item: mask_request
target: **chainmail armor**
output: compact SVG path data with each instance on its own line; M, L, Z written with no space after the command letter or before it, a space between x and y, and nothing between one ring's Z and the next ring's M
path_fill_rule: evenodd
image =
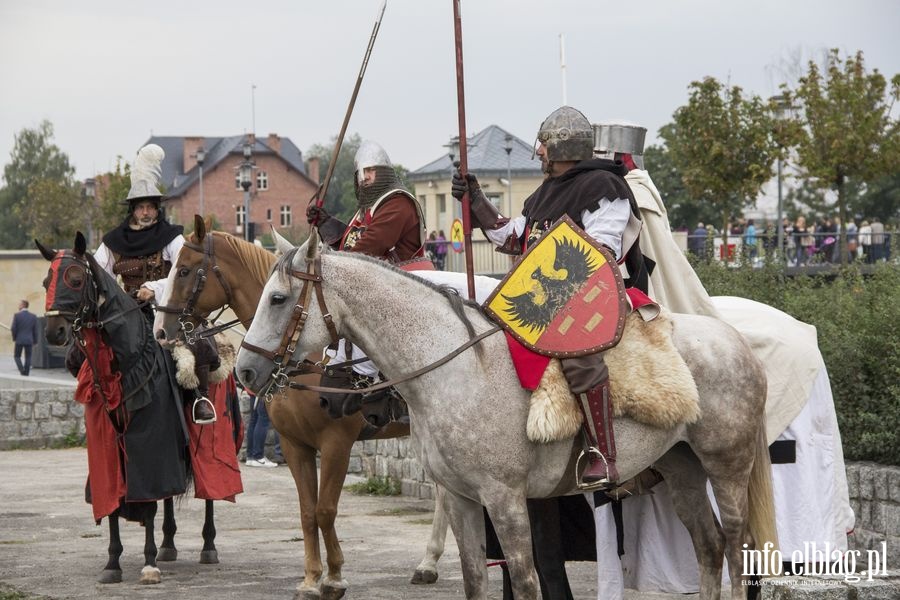
M373 184L365 187L359 186L356 178L354 178L354 183L358 209L364 210L370 207L387 192L393 189L401 189L408 192L401 182L392 166L375 166L376 175Z

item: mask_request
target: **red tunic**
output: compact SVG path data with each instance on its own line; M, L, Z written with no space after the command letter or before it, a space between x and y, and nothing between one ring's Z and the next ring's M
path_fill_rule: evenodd
M422 235L422 227L419 221L419 214L413 199L405 194L398 192L383 200L375 206L375 210L367 209L356 214L346 230L339 246L340 250L362 253L393 262L402 262L424 254Z

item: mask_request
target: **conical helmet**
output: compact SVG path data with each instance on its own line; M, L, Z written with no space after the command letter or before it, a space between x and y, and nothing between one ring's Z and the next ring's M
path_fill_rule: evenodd
M367 140L362 142L355 155L354 162L357 181L361 183L364 168L379 167L386 167L393 168L389 157L385 150L376 142Z
M616 153L631 155L637 167L643 170L643 162L642 157L647 129L637 125L625 122L606 122L593 124L594 142L593 152L595 156L612 159Z
M591 158L593 147L593 132L590 122L583 113L569 106L563 106L552 113L543 121L538 133L538 140L545 147L547 159L551 161L579 161Z
M128 196L123 203L132 206L136 202L142 200L156 200L157 206L163 195L159 190L159 182L161 175L161 163L165 156L163 149L155 144L148 144L139 150L132 167L130 176L131 186Z

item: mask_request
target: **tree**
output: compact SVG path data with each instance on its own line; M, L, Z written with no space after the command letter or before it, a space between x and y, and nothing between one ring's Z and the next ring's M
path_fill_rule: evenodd
M127 207L123 206L122 202L127 196L130 189L130 164L117 155L115 171L97 176L97 214L94 224L99 236L106 232L111 230L119 225L127 215Z
M675 110L673 123L661 130L660 134L666 142L674 167L679 171L686 190L693 198L715 209L719 217L723 232L723 241L727 243L727 225L730 219L755 200L762 185L772 177L774 162L780 151L776 141L775 122L769 107L756 95L745 98L740 87L727 87L713 78L706 78L701 82L691 82L689 103Z
M644 154L644 162L665 203L668 214L670 224L673 229L687 229L692 232L699 222L709 223L717 219L718 215L714 208L702 202L697 202L687 193L679 171L675 166L671 155L666 146L662 145L654 145L646 148Z
M68 157L53 142L53 127L50 121L44 120L34 129L25 128L16 135L10 161L4 168L5 187L0 192L0 248L23 248L28 246L31 242L26 228L21 225L20 216L28 210L28 204L34 200L29 197L29 190L33 184L43 181L54 182L63 187L72 185L75 169L70 165ZM34 188L44 193L49 190L48 185L42 185Z
M356 211L356 203L354 183L354 157L362 142L360 135L355 133L345 137L339 153L334 171L325 200L324 206L329 213L345 221L349 220ZM324 181L337 139L336 135L329 144L315 144L307 152L308 157L318 158L320 162L320 176Z
M69 247L77 231L89 231L92 209L87 198L81 193L81 186L70 182L61 182L49 179L40 179L31 184L28 189L28 201L15 207L16 214L25 228L29 239L37 239L49 247Z
M900 167L900 121L892 117L893 102L900 98L900 73L893 76L889 91L885 77L876 70L867 73L861 51L843 61L836 48L828 54L823 70L812 61L795 90L785 90L785 95L802 110L803 116L796 147L799 166L804 175L837 192L838 215L842 224L847 222L847 182L869 183L896 173ZM840 239L841 264L848 262L846 229L842 228Z

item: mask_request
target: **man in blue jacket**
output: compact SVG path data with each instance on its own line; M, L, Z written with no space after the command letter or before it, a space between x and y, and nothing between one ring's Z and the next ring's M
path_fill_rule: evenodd
M15 345L14 352L14 360L21 374L28 377L30 371L33 345L38 341L38 321L36 316L27 310L29 305L28 300L20 300L19 310L15 315L12 322L11 331ZM23 349L25 358L24 366L21 360Z

